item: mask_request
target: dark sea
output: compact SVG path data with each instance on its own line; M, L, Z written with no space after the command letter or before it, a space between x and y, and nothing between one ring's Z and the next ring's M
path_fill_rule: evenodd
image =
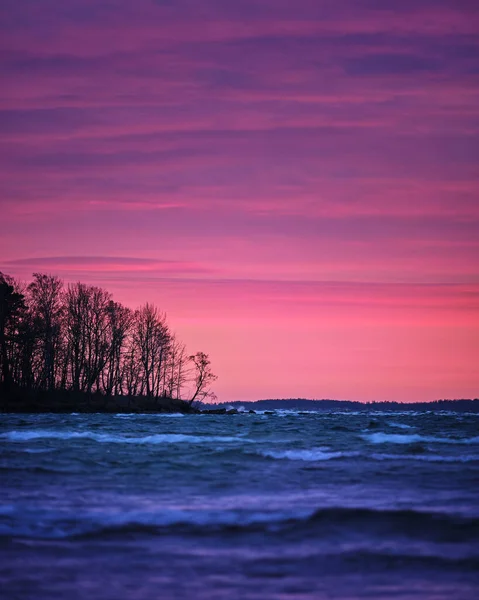
M278 411L272 414L206 415L0 415L0 595L4 600L76 599L180 599L207 600L226 599L291 600L375 598L479 599L479 415L423 412L309 413Z

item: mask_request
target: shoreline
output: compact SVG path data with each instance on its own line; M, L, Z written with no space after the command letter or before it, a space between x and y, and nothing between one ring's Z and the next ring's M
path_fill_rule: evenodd
M0 414L69 414L73 413L84 414L170 414L174 413L187 414L274 414L276 410L308 414L341 411L346 413L380 411L395 413L400 412L438 412L442 411L479 413L479 399L457 399L407 403L382 401L363 403L358 401L338 400L279 399L209 404L194 402L163 396L156 398L146 396L106 395L97 392L89 393L70 390L59 390L47 391L16 388L7 392L0 388Z
M37 390L23 390L18 388L7 393L0 389L0 413L39 414L45 413L60 414L82 413L86 414L145 413L171 413L194 414L200 412L197 407L184 400L166 397L155 398L144 396L109 396L99 393L90 393L67 390L42 391Z

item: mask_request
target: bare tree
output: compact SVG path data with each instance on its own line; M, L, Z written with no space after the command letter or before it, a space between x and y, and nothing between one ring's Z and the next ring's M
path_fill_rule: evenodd
M109 354L108 333L109 324L107 316L107 312L111 297L109 293L100 288L77 283L69 287L66 294L66 332L69 368L72 386L74 390L88 392L100 388L101 374L107 363Z
M105 290L98 287L91 286L88 288L90 301L88 308L87 334L88 346L88 351L86 364L85 383L85 391L90 392L94 389L100 391L100 382L102 373L107 363L109 354L109 330L108 307L111 300L111 295Z
M153 305L147 303L135 312L133 341L137 348L139 358L142 368L142 384L141 393L151 397L158 397L163 394L165 375L165 371L171 336L167 325L165 316Z
M11 362L13 379L18 386L29 389L34 387L36 379L35 373L38 373L38 368L34 369L35 360L41 369L41 364L38 360L38 348L41 335L37 328L38 322L33 312L29 307L25 305L16 319L16 334L12 343L12 349Z
M63 286L62 280L55 276L37 273L33 274L33 280L27 288L29 305L34 317L36 333L38 338L41 365L37 377L37 386L42 389L52 390L55 386L55 379L56 351L61 341L61 318L63 310L62 296Z
M173 335L171 340L170 351L168 359L166 380L165 384L166 386L165 391L168 396L172 398L181 399L183 389L186 385L188 381L188 364L189 358L187 354L185 345L177 340L175 336Z
M121 379L122 391L124 386L127 396L135 396L139 395L142 388L142 371L140 362L138 358L139 351L136 345L130 341L130 342L125 351L123 358L121 370Z
M69 286L66 295L66 324L67 362L71 385L74 391L79 391L82 389L83 375L85 368L87 349L87 309L89 300L88 297L88 288L83 284L78 283Z
M197 352L196 354L189 357L190 361L193 363L194 371L194 381L195 389L192 397L189 401L190 407L195 400L203 400L213 395L212 391L210 389L210 385L217 380L217 376L211 371L211 363L208 355L203 352Z
M11 278L0 273L0 385L3 391L14 385L25 388L36 387L43 390L66 389L89 393L94 391L107 395L145 395L151 398L167 397L181 399L188 387L193 387L189 404L212 396L210 386L217 378L212 372L208 355L201 352L188 357L185 347L170 331L164 314L154 305L146 304L134 311L112 300L111 295L103 289L78 282L64 289L62 281L57 276L34 273L32 283L23 286Z
M128 308L114 301L109 301L106 311L108 323L108 356L105 370L102 375L102 387L106 395L121 395L123 392L123 361L127 346L128 337L133 321L133 312Z
M11 369L13 357L15 356L14 347L18 331L18 326L21 316L25 309L25 300L23 294L18 291L16 282L10 277L0 272L0 384L2 384L5 390L8 390L14 382L12 370Z

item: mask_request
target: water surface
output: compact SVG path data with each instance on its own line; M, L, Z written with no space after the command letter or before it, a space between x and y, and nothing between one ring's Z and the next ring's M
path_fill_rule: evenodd
M24 599L55 598L215 599L422 598L477 598L479 583L479 416L470 414L440 413L301 413L277 410L274 415L2 415L0 422L0 586L6 598Z

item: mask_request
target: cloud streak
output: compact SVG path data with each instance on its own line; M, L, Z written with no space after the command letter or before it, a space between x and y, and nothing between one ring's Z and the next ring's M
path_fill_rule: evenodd
M5 0L0 9L0 73L4 84L0 101L0 206L3 226L0 236L1 269L24 278L38 270L56 271L68 281L79 279L112 286L123 301L134 304L152 298L178 318L183 338L222 355L230 337L239 347L220 363L220 391L231 399L241 392L254 397L254 385L245 393L241 370L233 367L246 343L236 328L239 319L251 336L264 336L262 350L253 350L252 368L257 380L266 351L279 353L276 336L259 316L294 344L306 396L321 394L311 373L330 355L311 337L292 334L293 321L302 331L308 318L318 338L326 329L328 344L337 347L324 312L339 332L343 322L375 338L376 349L367 380L354 367L361 341L338 333L337 361L328 367L336 384L345 365L355 374L348 389L330 387L328 394L368 399L385 395L404 398L396 375L376 386L374 360L381 361L380 345L392 366L397 360L417 378L444 333L467 365L470 352L479 350L461 330L467 321L479 338L476 319L479 252L479 41L479 8L467 0L409 0L387 3L377 0L347 0L339 5L320 0L278 0L225 2L218 0L118 1L60 0ZM477 396L478 373L456 368L442 388ZM414 400L445 395L432 373L426 386L412 385ZM408 331L410 355L393 351L398 322ZM278 360L264 369L271 382L277 377ZM294 388L294 371L284 389ZM373 333L381 322L385 335Z

